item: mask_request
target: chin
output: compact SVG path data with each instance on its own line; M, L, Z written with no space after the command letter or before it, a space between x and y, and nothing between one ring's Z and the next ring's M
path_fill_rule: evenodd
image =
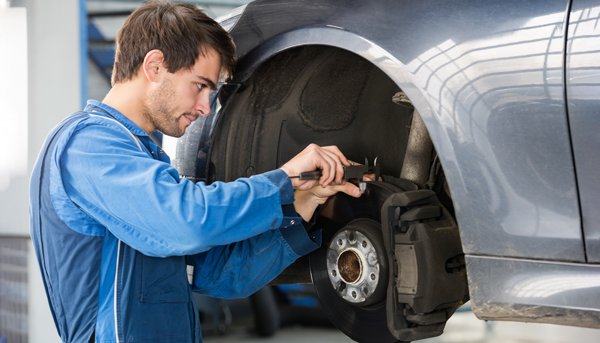
M175 132L167 132L163 134L165 134L172 137L178 138L182 137L185 133L185 129L183 129L183 130Z

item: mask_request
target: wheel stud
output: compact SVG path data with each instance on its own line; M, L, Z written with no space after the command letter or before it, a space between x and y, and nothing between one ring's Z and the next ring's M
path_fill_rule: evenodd
M340 237L337 242L338 246L342 246L343 245L343 241Z
M372 272L370 276L371 280L375 280L376 279L376 275L373 273Z
M352 293L352 297L355 298L357 297L357 294L354 290Z
M362 247L365 248L367 247L367 242L365 241L362 242Z
M335 277L337 276L337 273L334 269L332 272L332 276Z
M352 242L356 241L356 235L354 231L350 231L348 235L348 239L351 243Z

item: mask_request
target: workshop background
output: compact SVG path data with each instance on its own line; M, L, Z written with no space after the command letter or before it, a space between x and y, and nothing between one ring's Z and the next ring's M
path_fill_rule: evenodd
M102 100L110 87L110 76L114 55L114 40L119 29L129 13L142 3L138 1L63 0L0 0L0 105L0 144L3 148L0 170L0 335L10 343L60 342L48 306L29 234L28 195L29 176L39 150L47 134L54 125L71 113L81 109L87 99ZM250 299L224 301L199 297L196 299L203 313L203 331L206 342L352 342L326 320L309 285L272 288L272 292L285 300L286 305L270 309L267 318L256 318L256 307ZM600 342L600 331L596 330L553 325L500 322L486 322L476 319L467 304L449 321L445 332L441 337L427 340L422 342L576 342ZM200 4L213 19L250 1L245 0L186 1ZM173 151L176 140L166 140L166 151Z

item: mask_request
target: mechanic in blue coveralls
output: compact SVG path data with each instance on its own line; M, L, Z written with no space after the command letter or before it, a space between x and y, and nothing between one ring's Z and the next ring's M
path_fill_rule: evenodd
M320 234L306 232L317 205L339 191L358 197L361 193L355 185L343 182L343 167L350 164L336 147L310 146L277 170L228 183L216 182L209 186L179 178L178 173L169 163L169 157L147 136L156 130L179 138L196 118L210 114L209 93L215 88L220 76L231 73L235 59L235 48L231 36L195 6L161 1L143 5L128 18L118 35L112 89L102 102L90 100L85 109L70 116L54 128L41 151L32 176L30 200L31 234L56 327L63 342L201 342L200 326L191 291L222 298L245 297L263 287L300 256L311 252L320 245ZM322 169L323 177L316 181L292 181L286 177L317 169Z

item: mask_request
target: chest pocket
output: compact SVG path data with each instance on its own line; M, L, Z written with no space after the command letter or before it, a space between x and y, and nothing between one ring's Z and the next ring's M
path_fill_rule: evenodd
M177 256L165 258L150 257L139 253L142 257L141 287L139 301L143 303L181 303L188 302L189 298L188 283L185 256Z

